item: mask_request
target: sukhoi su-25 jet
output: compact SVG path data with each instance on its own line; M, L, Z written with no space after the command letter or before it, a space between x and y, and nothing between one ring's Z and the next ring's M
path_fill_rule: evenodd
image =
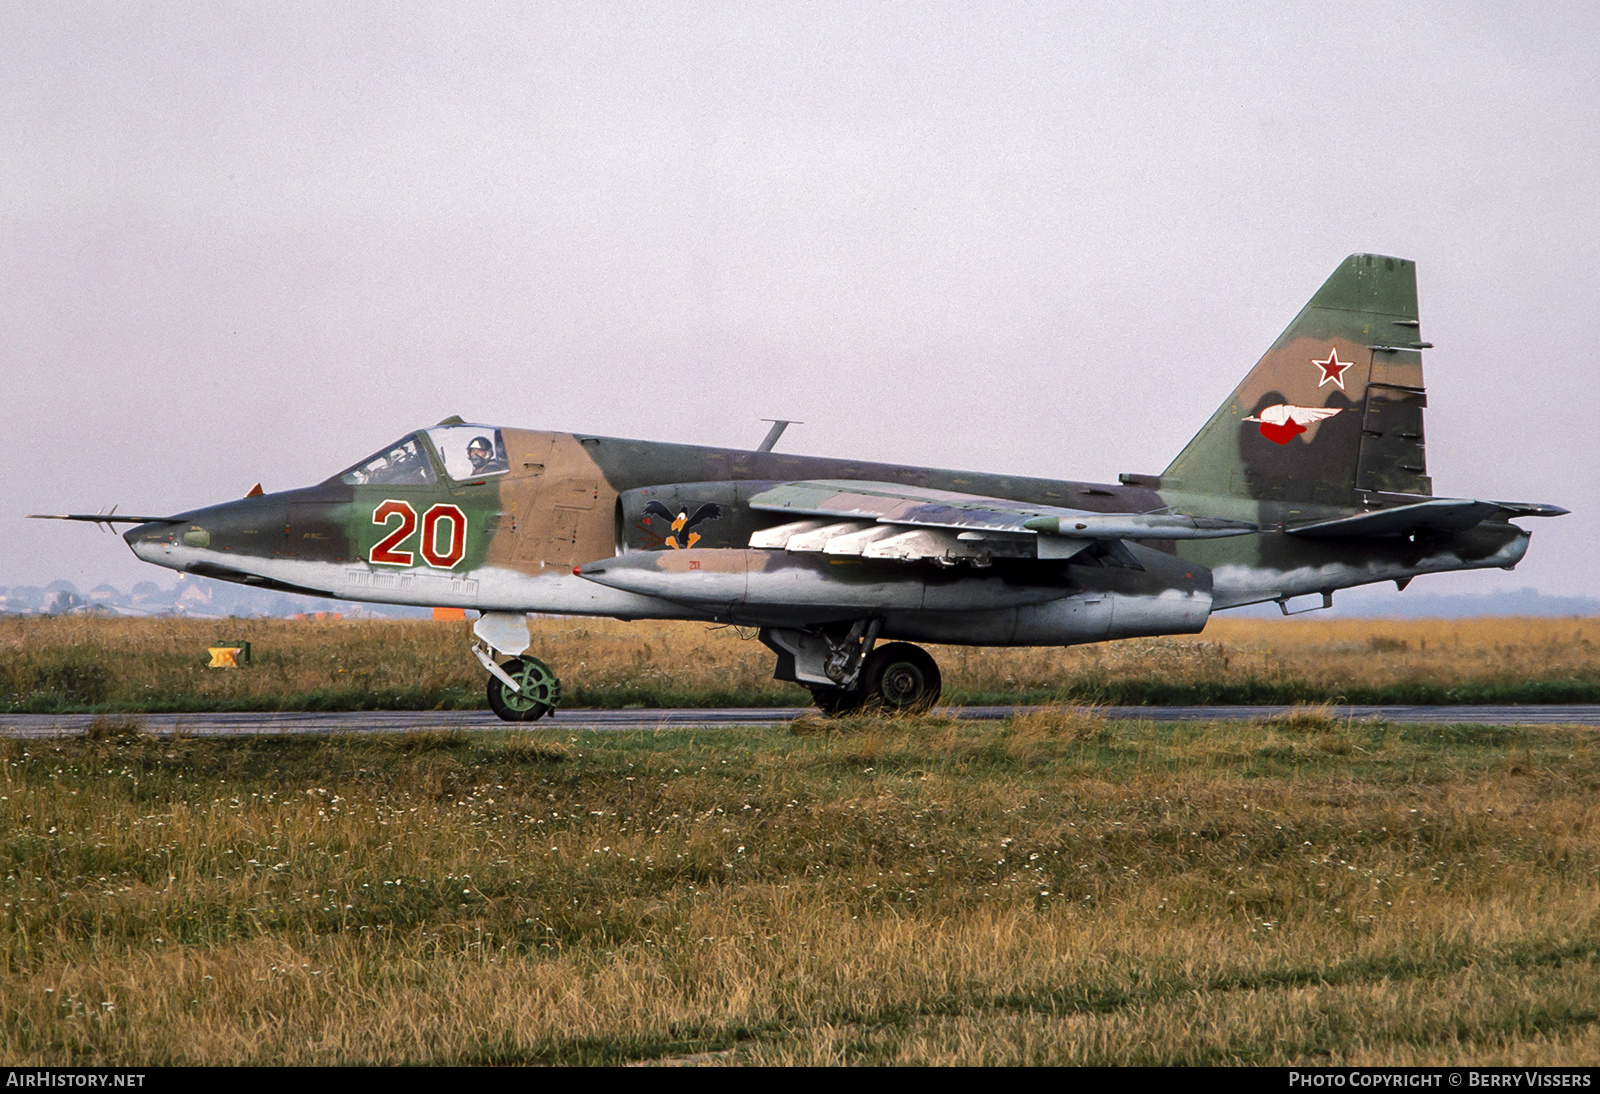
M1530 538L1512 519L1563 514L1559 506L1434 496L1425 463L1423 374L1414 263L1366 254L1348 257L1162 474L1123 474L1111 485L785 455L772 451L773 434L754 452L465 423L456 417L410 434L319 484L152 518L79 513L63 519L137 523L123 536L138 558L180 571L263 588L352 600L477 609L471 648L488 673L488 702L507 721L535 721L559 702L557 675L531 652L525 612L712 621L754 627L776 656L776 678L805 685L823 710L927 708L941 693L938 665L917 643L1056 645L1201 631L1212 611L1320 593L1324 607L1341 588L1463 569L1515 566Z

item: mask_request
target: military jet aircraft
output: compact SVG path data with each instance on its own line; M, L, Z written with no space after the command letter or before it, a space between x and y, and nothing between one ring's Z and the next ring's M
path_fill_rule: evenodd
M1200 631L1214 611L1319 594L1325 607L1337 589L1467 568L1513 568L1527 550L1530 535L1511 519L1565 514L1557 505L1435 497L1425 468L1423 377L1414 263L1365 253L1347 258L1162 474L1123 474L1111 485L795 456L771 451L781 424L755 452L465 423L456 417L410 434L314 487L264 494L163 517L72 514L60 519L138 524L123 536L138 557L161 566L258 587L353 600L478 609L471 648L486 670L489 703L504 720L536 721L560 702L554 671L530 653L526 612L713 621L754 627L776 656L776 678L805 685L823 710L838 713L870 703L893 709L926 709L940 696L940 669L918 642L988 645L1059 645Z

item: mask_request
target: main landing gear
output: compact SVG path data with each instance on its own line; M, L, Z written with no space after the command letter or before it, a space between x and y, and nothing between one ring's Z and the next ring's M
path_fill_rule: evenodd
M772 628L761 630L761 640L779 656L774 678L800 683L809 688L818 707L829 715L843 715L866 707L894 712L924 712L938 701L943 683L934 659L923 649L901 641L874 648L881 620L857 621L846 630L835 628L806 631Z
M489 705L500 719L516 722L532 722L552 713L559 703L560 681L546 663L525 654L529 643L526 616L496 612L483 614L474 624L472 652L488 672L487 694ZM514 655L502 663L495 661L495 652Z

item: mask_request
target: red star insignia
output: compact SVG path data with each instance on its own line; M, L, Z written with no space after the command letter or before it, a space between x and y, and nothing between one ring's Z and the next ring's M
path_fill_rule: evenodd
M1343 375L1352 363L1339 361L1336 348L1330 348L1330 354L1327 359L1319 361L1313 359L1312 363L1321 369L1322 374L1318 384L1319 388L1331 382L1337 384L1341 390L1345 390Z

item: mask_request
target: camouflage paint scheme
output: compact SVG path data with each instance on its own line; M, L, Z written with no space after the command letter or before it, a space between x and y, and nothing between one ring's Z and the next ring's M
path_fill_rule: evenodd
M1043 479L503 428L505 473L453 480L425 430L415 435L434 467L434 482L405 485L355 485L338 476L316 486L229 502L132 528L125 537L139 558L175 569L269 588L370 601L522 612L719 620L836 640L843 630L871 618L884 638L975 644L1056 644L1201 630L1210 611L1389 580L1403 585L1416 574L1517 564L1530 537L1510 519L1564 513L1555 506L1432 499L1422 424L1425 404L1414 263L1380 255L1347 258L1188 445L1161 475L1124 474L1116 484ZM1215 538L1158 538L1159 527L1118 536L1096 534L1087 514L1176 515L1215 519ZM399 539L408 507L419 526ZM436 512L427 544L421 517Z

